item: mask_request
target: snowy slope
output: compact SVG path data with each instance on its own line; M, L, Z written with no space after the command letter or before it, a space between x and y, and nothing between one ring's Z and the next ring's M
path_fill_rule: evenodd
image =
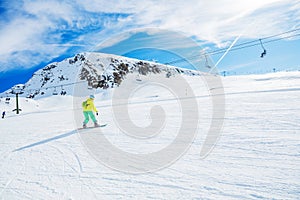
M300 72L295 72L261 75L224 77L222 81L224 85L226 101L226 114L221 137L213 151L204 159L200 159L200 151L211 116L210 109L211 104L209 92L205 90L205 85L199 76L188 77L184 75L194 90L197 100L201 121L198 127L198 133L188 152L172 165L155 172L134 175L115 171L103 165L95 160L82 143L80 134L75 131L74 113L71 96L53 96L35 100L21 99L20 105L23 110L20 115L8 114L7 118L0 120L0 198L5 199L300 199L300 127L299 123L300 115ZM175 138L174 131L179 125L181 115L177 100L170 98L171 94L162 88L150 85L135 93L130 102L129 113L131 120L140 125L149 125L149 107L156 105L162 106L167 114L165 127L161 134L148 140L135 140L122 133L115 124L110 101L111 93L97 93L95 102L100 112L99 119L101 123L108 123L107 127L103 128L103 133L111 143L127 151L140 153L152 151L162 148L171 142ZM0 104L0 111L10 106L15 107L13 103L7 104L2 100ZM88 134L98 134L92 131Z

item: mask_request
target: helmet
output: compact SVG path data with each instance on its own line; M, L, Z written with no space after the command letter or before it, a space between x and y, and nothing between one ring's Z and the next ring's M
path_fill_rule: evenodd
M90 95L90 98L93 99L96 97L94 95Z

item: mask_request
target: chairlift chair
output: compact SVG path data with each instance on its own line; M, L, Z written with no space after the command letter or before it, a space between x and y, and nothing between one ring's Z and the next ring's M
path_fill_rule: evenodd
M206 55L205 53L205 67L210 69L211 67L208 63L207 53Z
M139 74L136 76L136 81L140 81L138 82L142 81Z
M265 48L264 47L262 42L261 39L259 39L261 46L263 50L263 52L262 52L260 57L263 58L266 54L267 53Z
M56 87L54 87L53 95L58 95L57 90L56 92Z

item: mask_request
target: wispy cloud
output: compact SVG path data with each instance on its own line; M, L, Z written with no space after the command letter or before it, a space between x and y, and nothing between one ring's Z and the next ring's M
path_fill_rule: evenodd
M36 1L25 0L21 3L17 1L7 1L1 6L5 9L1 14L5 20L1 20L0 38L1 46L0 51L1 63L0 72L17 67L31 67L43 61L45 62L63 54L71 48L70 44L76 45L78 50L87 50L106 40L105 46L109 46L121 41L128 39L129 35L124 34L118 38L116 35L129 30L148 27L179 31L197 40L213 43L220 47L226 46L238 36L242 34L243 38L256 38L276 33L300 26L300 0L256 0L248 1L226 0L213 1L199 0L179 0L175 2L164 0L138 1L131 0L125 1L86 0L86 1L56 0ZM114 41L109 39L115 37Z
M4 4L4 12L0 15L9 20L1 21L0 38L1 47L0 52L1 59L0 62L0 72L22 67L23 68L30 68L42 62L46 62L65 53L68 49L75 46L84 50L88 49L98 42L96 33L113 23L113 21L118 21L118 18L122 18L123 14L115 15L100 13L93 13L83 10L71 1L65 1L52 0L48 1L25 1L21 4L14 4L14 1ZM74 46L69 45L74 43Z
M129 13L133 16L124 23L117 23L118 26L123 28L130 25L134 28L141 27L157 27L172 30L185 32L202 40L213 42L217 44L234 37L238 35L242 32L245 32L244 37L253 38L259 37L268 33L272 34L274 30L278 31L278 29L285 30L292 27L295 21L299 23L299 14L297 17L295 13L299 13L299 0L268 0L262 1L258 0L248 1L226 0L212 1L203 1L195 0L185 1L181 0L171 3L168 1L125 1L110 1L110 2L94 0L90 0L81 3L86 10L94 12L120 12ZM273 16L277 16L275 25ZM247 26L252 23L251 27ZM269 29L266 29L266 24Z

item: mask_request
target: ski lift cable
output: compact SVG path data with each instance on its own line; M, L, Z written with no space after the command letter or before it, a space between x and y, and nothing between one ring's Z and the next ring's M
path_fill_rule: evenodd
M266 43L264 44L277 41L290 38L296 37L300 36L300 33L298 33L298 34L286 36L281 38L278 38L271 40L263 42Z
M257 40L256 40L251 43L256 42L255 44L247 45L243 46L239 45L234 46L232 49L233 50L237 49L241 49L250 47L262 44L260 42L261 41L265 39L261 39ZM290 38L296 37L300 35L299 32L298 34L290 35L283 37L270 40L264 41L265 44L268 43L277 41ZM212 52L208 52L212 55L217 54L224 51L224 50L219 51L221 52L215 51L211 53ZM272 37L268 37L268 39L270 38ZM240 47L237 46L242 46ZM257 42L259 41L259 43Z
M245 43L243 44L249 44L249 45L242 46L240 45L236 45L231 48L230 51L233 51L238 50L255 46L260 45L260 44L259 40L255 40L255 41L253 41ZM215 55L220 54L226 52L227 48L223 48L223 49L216 50L208 52L202 53L201 52L200 56L207 55ZM293 34L295 35L291 35L266 41L264 42L265 44L268 43L274 42L285 39L296 37L300 36L300 34ZM183 62L187 59L179 59L163 64L171 64ZM190 57L188 58L190 59L199 58L199 55L195 55ZM250 44L252 43L253 43L255 44ZM255 43L253 42L257 42Z
M294 34L296 35L288 36L287 36L283 38L279 38L271 40L264 42L265 44L268 43L274 42L284 39L288 39L288 38L300 36L300 34ZM239 48L233 47L230 51L242 50L240 49L242 49L251 47L260 45L260 43L256 43L254 44L248 45L241 47L237 47ZM223 53L226 51L224 50L221 51L212 53L213 54L208 54L211 55L216 55L222 53Z
M263 43L268 43L277 41L290 38L296 37L300 35L300 34L289 35L284 37L277 38L272 40L268 40L267 39L273 38L278 36L293 32L298 31L300 30L300 28L296 29L295 29L278 34L266 37L260 39L242 43L240 44L234 45L230 50L230 51L237 50L254 46L260 45L260 41L265 40L267 40ZM227 48L221 48L223 49L219 49L207 52L201 53L200 56L210 55L214 55L226 52L229 49ZM187 59L179 59L170 62L164 63L162 64L171 64L183 62ZM199 57L199 53L198 55L190 56L189 59L197 58ZM255 44L252 44L253 43Z
M279 36L284 35L288 33L294 32L296 31L300 31L300 28L296 29L295 29L288 31L282 33L276 34L269 36L259 39L260 40L265 40ZM236 47L247 45L253 43L255 43L259 40L254 40L246 42L240 44L234 45L234 49ZM215 51L211 51L208 53L212 53L224 50L227 50L227 48L220 48L222 49L213 50ZM291 37L289 36L285 36L287 37L276 38L279 39L284 39L288 37ZM264 43L266 43L265 41Z
M281 38L279 38L263 42L266 44L267 43L275 42L281 40L290 38L300 36L300 32L299 34L295 34L295 35L288 36ZM235 48L237 47L233 47L230 51L238 50L251 47L255 46L260 45L260 43L256 43L254 44L248 45L241 47ZM224 50L222 51L211 54L209 55L214 55L219 54L224 52Z
M56 89L56 87L61 87L66 86L73 85L85 82L87 81L79 81L77 82L69 83L57 85L45 87L40 88L26 89L26 88L22 91L27 92L31 92L33 90L42 90L47 89L54 88L55 91Z

